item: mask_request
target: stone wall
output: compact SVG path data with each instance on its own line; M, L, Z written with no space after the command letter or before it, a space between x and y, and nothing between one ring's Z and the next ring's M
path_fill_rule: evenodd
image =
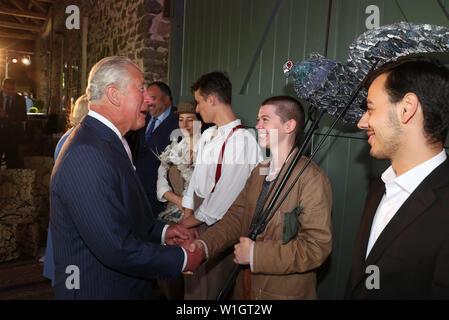
M143 69L146 80L151 81L160 80L168 82L168 72L170 27L169 6L170 0L106 0L102 1L84 0L60 0L54 2L51 28L35 48L39 48L40 64L40 92L53 112L57 113L61 112L58 100L65 96L69 96L75 99L82 94L81 88L82 32L83 25L80 29L68 30L65 25L68 16L65 12L68 5L77 5L80 10L81 25L84 17L88 17L87 55L87 73L94 64L102 58L111 55L118 55L127 56ZM66 84L70 88L62 89L63 76Z
M164 16L164 0L110 1L97 2L89 15L88 60L88 68L102 58L109 55L120 55L127 56L139 65L145 73L145 77L149 80L168 81L168 53L170 30L170 20Z

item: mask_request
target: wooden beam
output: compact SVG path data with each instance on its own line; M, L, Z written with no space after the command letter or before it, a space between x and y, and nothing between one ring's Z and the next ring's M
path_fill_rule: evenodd
M46 21L48 17L44 14L29 11L23 10L5 9L7 8L0 7L0 14L4 14L13 16L18 17L22 17L26 18L42 20Z
M24 24L12 22L8 22L0 21L0 27L8 28L13 29L25 30L35 32L41 32L41 26L32 25L28 24Z
M0 31L0 38L18 39L23 40L34 40L38 37L36 36L31 34L19 33L14 33L4 32Z
M46 15L47 11L41 4L34 0L30 0L28 5L28 9L31 10L33 6L38 9L41 13L45 13Z

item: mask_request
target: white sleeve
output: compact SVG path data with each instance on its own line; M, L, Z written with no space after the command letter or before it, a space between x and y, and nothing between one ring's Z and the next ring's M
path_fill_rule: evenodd
M240 193L244 187L248 178L255 167L261 160L261 151L254 138L245 136L236 136L235 139L230 139L227 144L225 150L222 167L221 176L218 182L215 186L214 192L207 195L199 208L195 212L195 217L199 220L211 225L219 221L224 215Z
M167 173L168 167L162 163L161 163L158 169L157 188L157 199L162 202L167 202L167 200L162 196L168 191L172 191L172 189L169 184L167 178Z
M192 176L190 180L189 185L183 197L182 198L182 205L185 209L186 208L193 210L194 208L194 184L196 180L194 174L192 174Z

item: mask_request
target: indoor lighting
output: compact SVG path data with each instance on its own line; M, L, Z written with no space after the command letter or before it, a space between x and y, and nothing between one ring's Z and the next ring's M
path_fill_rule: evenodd
M31 62L29 57L24 57L23 56L22 61L23 64L28 66L28 64L29 66Z

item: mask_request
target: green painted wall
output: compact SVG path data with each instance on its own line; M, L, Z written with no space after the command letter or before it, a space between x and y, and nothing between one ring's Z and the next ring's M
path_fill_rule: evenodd
M329 0L282 0L248 84L240 95L244 80L275 4L276 0L174 0L174 22L172 30L172 40L170 66L170 84L174 89L175 102L183 100L193 100L189 87L202 74L218 70L227 71L233 84L233 108L246 126L254 126L260 103L269 96L283 94L295 96L290 79L284 77L282 67L287 60L302 61L312 52L323 53L325 45L326 25ZM338 125L317 155L315 161L323 168L330 178L333 190L333 250L331 256L320 271L319 297L323 299L342 299L349 270L354 242L370 181L385 169L388 164L384 161L375 161L369 157L365 135L354 126ZM333 0L331 22L327 57L346 62L348 45L366 30L365 21L369 15L364 12L368 5L377 5L380 10L380 25L403 21L435 24L449 26L449 21L436 1L425 0ZM316 146L332 119L325 115L320 129L313 139L312 147ZM444 0L443 4L449 11L449 0Z

